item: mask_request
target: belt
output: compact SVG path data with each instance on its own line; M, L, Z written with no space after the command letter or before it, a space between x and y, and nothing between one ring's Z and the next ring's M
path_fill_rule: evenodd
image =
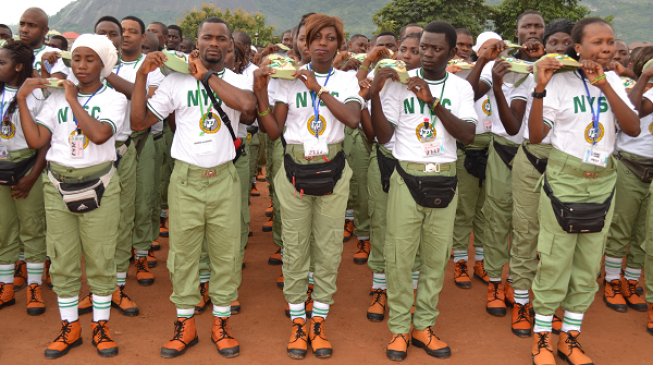
M587 171L575 169L567 166L563 166L560 172L580 178L594 179L595 178L608 176L614 172L614 167L606 168L600 171ZM554 160L550 160L549 163L554 167L559 164Z
M529 151L524 144L522 144L522 148L527 158L532 165L532 166L536 168L540 174L544 174L548 160L548 158L546 158L542 159L538 158Z
M163 136L163 132L161 132L159 133L154 135L153 138L155 141L161 139Z
M247 132L252 135L257 133L259 132L259 128L255 126L253 127L251 127L247 128Z
M126 145L128 147L130 146L131 142L131 136L129 136L126 141L122 142L123 141L116 141L115 145L116 149L120 148L121 146Z
M210 168L200 168L196 166L190 165L189 166L188 170L184 170L188 176L192 176L204 178L212 178L217 177L224 174L228 170L230 165L233 166L233 161L229 161L217 166Z
M108 164L106 168L100 171L90 175L76 178L67 177L63 176L50 168L50 164L48 162L48 172L58 181L62 183L68 183L73 184L82 183L98 179L103 176L110 172L113 167L113 164Z
M407 169L412 170L424 172L434 172L447 171L451 170L451 164L449 163L440 164L432 163L422 164L424 163L407 163Z

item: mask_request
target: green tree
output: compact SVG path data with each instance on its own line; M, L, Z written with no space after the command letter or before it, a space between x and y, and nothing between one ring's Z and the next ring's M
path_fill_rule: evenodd
M266 17L259 12L249 13L240 8L232 12L228 9L223 12L221 8L217 8L212 3L211 5L203 4L200 10L194 9L188 13L184 11L184 18L177 19L179 25L182 29L184 34L188 34L192 38L196 38L199 24L204 20L210 17L217 17L223 19L230 27L232 31L244 31L250 35L254 44L258 41L258 44L266 45L277 41L279 37L274 35L275 26L265 26Z
M447 21L457 28L462 27L467 29L476 34L480 33L486 28L486 24L492 12L492 8L485 4L485 0L395 0L388 3L379 11L373 17L373 23L377 26L376 34L387 30L398 33L401 27L410 23L416 23L423 26L432 21L439 20Z
M584 6L578 4L579 0L506 0L494 7L492 18L494 25L494 30L505 39L515 39L515 33L517 17L522 13L529 10L536 10L543 14L546 23L557 18L566 18L575 22L590 15L591 11Z

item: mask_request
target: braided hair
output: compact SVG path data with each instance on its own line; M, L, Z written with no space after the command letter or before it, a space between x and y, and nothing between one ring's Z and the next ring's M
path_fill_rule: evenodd
M17 41L9 40L8 44L3 47L0 50L4 50L9 52L9 56L14 65L22 64L23 68L19 73L18 82L18 86L22 85L28 78L32 76L33 70L34 55L32 47L23 41ZM14 97L9 104L8 115L12 114L15 110L17 106L17 101ZM0 93L4 92L5 86L5 82L0 82Z

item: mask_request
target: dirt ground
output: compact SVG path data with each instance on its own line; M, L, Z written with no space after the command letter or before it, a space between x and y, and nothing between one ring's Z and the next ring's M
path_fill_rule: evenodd
M168 240L161 237L162 249L156 253L159 263L152 271L156 278L154 285L144 288L137 284L133 265L128 275L126 291L140 307L139 317L124 317L112 308L110 327L113 338L120 347L120 355L108 359L100 358L91 343L91 314L80 317L84 344L58 360L46 360L44 350L58 334L60 320L55 294L45 286L43 294L47 309L44 315L33 317L26 315L26 289L17 293L17 304L0 310L0 364L43 364L47 363L78 364L98 363L107 364L205 364L213 363L248 364L277 364L294 362L284 353L292 324L284 314L285 303L282 292L275 286L282 267L267 265L268 256L277 250L270 233L263 233L260 228L267 219L263 213L269 202L265 183L257 183L261 197L252 198L250 227L254 233L249 239L240 297L242 312L231 319L232 333L240 343L241 354L233 359L223 359L210 341L211 311L207 310L196 318L200 342L177 359L162 359L159 354L161 346L172 337L176 310L169 299L172 289L165 263L168 250ZM410 346L406 364L440 363L445 364L531 364L530 351L533 338L521 339L510 333L510 315L500 318L491 316L484 311L486 286L474 278L471 290L457 289L453 282L453 265L450 261L439 305L440 314L435 327L436 334L452 348L452 357L440 361L429 356L422 350ZM334 348L333 358L320 361L309 352L303 363L310 364L329 362L339 364L392 364L385 356L384 348L391 336L386 323L370 323L366 318L372 274L367 266L353 264L356 240L344 244L343 257L338 279L338 289L327 322L326 333ZM630 309L627 313L615 313L602 303L602 284L593 305L586 315L580 340L586 352L596 364L653 364L653 338L645 329L647 314ZM84 285L83 295L89 291ZM565 363L558 358L557 364Z

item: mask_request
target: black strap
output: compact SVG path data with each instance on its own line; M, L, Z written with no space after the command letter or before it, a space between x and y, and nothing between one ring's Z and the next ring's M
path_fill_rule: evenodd
M539 174L544 174L548 161L548 159L541 159L532 154L525 146L526 145L522 145L522 148L531 164L541 173Z
M230 120L228 116L221 107L208 83L202 82L202 83L208 94L212 102L214 109L218 111L218 113L226 126L227 126L230 133L234 142L237 140L236 134L235 134Z
M515 147L506 145L499 143L495 140L493 143L494 148L497 153L502 160L509 169L512 170L512 166L511 163L515 156L518 150L518 146Z

